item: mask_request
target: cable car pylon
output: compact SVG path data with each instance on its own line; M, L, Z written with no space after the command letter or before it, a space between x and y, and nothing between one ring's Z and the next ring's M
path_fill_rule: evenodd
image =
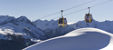
M63 17L63 10L61 10L61 18L58 19L58 26L63 27L65 27L67 24L67 19Z

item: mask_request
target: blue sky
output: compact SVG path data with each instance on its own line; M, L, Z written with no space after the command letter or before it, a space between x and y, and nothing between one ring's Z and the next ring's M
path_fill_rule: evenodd
M76 5L78 5L82 3L84 3L92 0L0 0L0 15L4 15L15 16L16 18L20 16L28 16L26 17L33 21L39 19L44 19L48 20L55 19L55 20L59 18L60 16L60 14L58 14L51 16L42 18L42 17L52 13L60 11L61 9L65 9L70 8ZM102 5L96 6L91 8L91 12L93 16L94 19L98 21L113 20L113 1ZM63 16L67 18L68 22L75 22L79 21L84 20L84 14L88 12L88 10L86 10L79 12L74 14L74 13L70 15L65 16ZM76 11L75 12L78 10L89 7L90 6L92 6L96 4L101 3L105 1L108 1L106 0L95 0L95 1L89 4L76 8L74 8L63 13L66 14Z

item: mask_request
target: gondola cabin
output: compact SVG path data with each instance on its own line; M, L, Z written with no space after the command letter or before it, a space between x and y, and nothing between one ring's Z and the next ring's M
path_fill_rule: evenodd
M63 27L65 27L67 24L67 19L63 17L63 10L61 10L61 18L58 19L58 26Z
M91 23L93 19L92 18L92 14L89 13L85 15L85 22L90 23Z
M63 18L59 18L58 23L59 26L64 27L67 25L67 19L62 17Z

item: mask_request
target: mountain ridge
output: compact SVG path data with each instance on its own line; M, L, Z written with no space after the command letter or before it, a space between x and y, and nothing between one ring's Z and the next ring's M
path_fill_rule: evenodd
M48 39L54 37L63 35L73 30L81 28L90 27L101 29L109 32L113 33L112 28L113 28L112 24L113 26L113 21L110 21L106 20L108 21L99 22L95 20L92 21L92 23L87 23L83 20L84 21L79 21L75 23L68 25L65 27L59 27L58 24L58 20L49 20L51 21L45 20L37 20L33 22L29 20L26 16L21 16L17 18L15 18L11 16L6 16L8 15L4 16L2 16L4 15L0 16L1 20L0 21L0 28L4 28L8 29L6 28L14 30L15 32L24 33L31 38L43 40Z

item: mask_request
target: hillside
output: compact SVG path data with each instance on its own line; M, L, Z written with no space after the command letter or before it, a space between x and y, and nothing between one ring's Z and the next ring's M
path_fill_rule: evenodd
M107 32L99 29L93 28L80 28L82 29L78 29L66 34L66 35L54 38L44 41L40 43L38 43L29 47L28 47L23 50L37 50L35 49L42 50L101 50L99 49L104 50L112 50L113 48L112 49L113 45L113 34Z

